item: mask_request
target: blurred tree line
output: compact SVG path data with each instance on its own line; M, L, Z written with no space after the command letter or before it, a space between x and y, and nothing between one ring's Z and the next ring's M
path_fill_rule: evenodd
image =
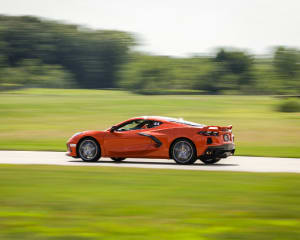
M186 58L179 58L164 56L155 56L139 52L130 51L136 44L136 40L130 33L115 31L105 31L95 30L76 25L65 24L29 16L17 17L0 15L0 84L14 84L22 86L67 88L73 87L80 88L114 88L119 87L141 93L165 93L169 91L191 90L211 94L300 94L300 53L298 49L283 47L277 47L267 56L254 56L245 51L234 49L220 49L210 56L194 56Z
M273 48L273 52L269 56L255 57L244 51L233 49L220 49L212 56L196 56L188 58L174 58L163 56L151 56L146 54L136 53L132 55L132 59L129 63L125 64L120 72L120 86L133 91L143 93L154 93L167 92L163 90L196 89L205 93L212 94L300 94L300 53L297 49L281 47Z
M94 30L75 25L65 24L52 21L42 20L38 18L29 16L20 17L6 16L0 15L0 82L19 84L30 86L53 87L69 87L76 86L82 88L111 88L116 87L116 76L121 64L127 62L128 52L129 48L134 45L134 38L128 33L116 31L104 31Z

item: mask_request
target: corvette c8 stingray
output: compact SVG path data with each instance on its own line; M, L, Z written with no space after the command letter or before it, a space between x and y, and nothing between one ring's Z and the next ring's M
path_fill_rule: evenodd
M192 164L198 159L207 164L213 164L224 158L234 154L235 149L234 138L232 131L232 126L223 127L217 126L208 126L173 118L152 116L138 117L127 120L116 125L105 131L86 131L74 134L67 142L67 146L68 150L67 155L76 158L80 158L84 161L91 162L97 161L102 157L109 157L115 161L121 161L127 158L149 158L172 159L179 164Z

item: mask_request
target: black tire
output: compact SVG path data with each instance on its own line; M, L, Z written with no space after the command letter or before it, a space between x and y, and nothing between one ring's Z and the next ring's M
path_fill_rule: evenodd
M88 162L95 162L99 160L101 156L101 151L99 143L93 138L89 137L88 138L84 138L84 139L80 141L77 152L78 152L78 155L83 161Z
M203 163L207 165L211 165L216 163L220 161L222 159L220 158L213 158L211 159L200 159Z
M111 159L116 162L120 162L126 159L127 158L116 157L112 157Z
M196 149L194 145L190 140L182 138L183 139L178 139L171 145L170 149L170 153L171 157L177 164L181 164L185 165L192 164L197 160L197 156Z

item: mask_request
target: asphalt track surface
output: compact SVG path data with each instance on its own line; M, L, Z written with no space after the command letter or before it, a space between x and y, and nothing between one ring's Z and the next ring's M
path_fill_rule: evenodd
M117 163L107 158L101 158L101 160L97 162L91 163L84 162L79 159L75 159L67 156L62 152L24 151L0 151L0 164L23 164L30 165L34 164L45 165L83 166L98 167L130 167L139 168L162 169L192 170L209 171L225 171L260 172L283 172L300 173L300 159L292 158L279 158L257 157L236 156L232 156L222 160L216 164L212 165L205 165L198 160L194 165L178 165L173 160L157 159L139 159L129 158L120 163Z

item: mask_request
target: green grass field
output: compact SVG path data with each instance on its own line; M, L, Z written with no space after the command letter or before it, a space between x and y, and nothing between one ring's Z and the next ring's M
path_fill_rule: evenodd
M100 130L107 129L112 125L131 117L146 115L158 115L174 117L182 117L187 120L208 124L228 125L232 123L236 141L238 155L250 155L288 157L300 157L300 113L281 113L274 110L279 99L267 96L215 96L193 95L146 96L133 94L123 91L111 90L79 90L35 89L25 89L16 91L0 92L0 149L35 150L43 150L64 151L66 141L73 133L84 130Z
M26 166L0 165L0 239L45 240L87 240L100 239L111 240L174 239L250 239L289 239L293 240L300 239L300 174L280 174L217 172L170 170L152 170L128 168L87 167L43 166Z

